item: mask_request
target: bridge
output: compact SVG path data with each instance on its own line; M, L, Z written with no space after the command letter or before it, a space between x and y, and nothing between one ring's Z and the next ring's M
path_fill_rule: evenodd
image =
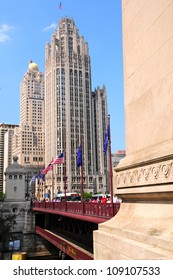
M65 254L76 260L93 260L93 231L98 229L98 224L107 221L117 214L120 208L120 203L109 203L101 204L103 203L81 202L68 202L34 202L32 209L35 213L36 221L36 233L38 234L61 250L59 251L63 258L64 254Z

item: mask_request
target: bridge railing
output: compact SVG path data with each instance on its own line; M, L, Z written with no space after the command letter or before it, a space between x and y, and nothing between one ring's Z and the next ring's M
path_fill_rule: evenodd
M43 208L43 209L59 211L72 213L90 216L101 217L109 219L110 218L116 215L120 208L120 203L109 203L101 204L103 203L77 202L34 202L33 207L36 208Z

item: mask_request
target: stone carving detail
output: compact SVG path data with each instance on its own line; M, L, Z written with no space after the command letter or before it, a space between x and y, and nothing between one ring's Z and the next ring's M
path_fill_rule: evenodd
M129 172L129 179L132 184L133 181L133 176L134 178L133 174L134 175L133 173L135 172Z
M9 205L9 211L12 213L10 214L14 214L18 215L20 210L20 208L18 204L13 204Z
M146 181L149 179L150 172L150 168L145 168L143 171L144 177Z
M122 174L122 178L124 185L126 182L126 176L123 172Z
M160 165L158 166L154 166L152 169L153 178L156 179L158 179L160 167Z
M172 164L166 164L168 165L163 165L162 168L163 173L165 178L168 178L171 170Z
M156 184L160 182L165 183L171 182L173 179L173 160L169 160L169 161L160 162L156 164L145 165L144 167L134 168L129 169L126 171L116 171L116 175L115 175L117 187L121 188L122 187L145 185L149 185Z
M136 169L138 170L135 171L136 175L135 173L137 181L139 182L141 179L142 174L141 176L141 170Z

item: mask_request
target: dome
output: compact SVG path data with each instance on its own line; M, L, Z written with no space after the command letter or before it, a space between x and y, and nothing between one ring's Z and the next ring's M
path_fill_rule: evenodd
M16 156L13 156L13 161L16 162L18 161L18 156L14 155Z
M35 63L31 61L30 61L29 65L29 69L34 70L38 70L38 65Z

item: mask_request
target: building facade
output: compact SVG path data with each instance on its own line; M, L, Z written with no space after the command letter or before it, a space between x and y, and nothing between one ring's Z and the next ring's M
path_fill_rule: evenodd
M112 154L112 162L113 168L117 166L122 159L126 156L126 151L124 150L117 150L116 153Z
M94 161L96 183L97 189L94 189L94 192L98 192L109 193L109 163L108 158L109 160L109 154L105 156L103 152L104 138L105 132L107 128L107 119L108 115L107 102L107 95L105 86L101 87L103 88L98 87L92 93L92 108L93 130L93 135L94 151L95 161Z
M79 35L79 32L75 25L73 19L63 18L60 21L57 29L52 36L51 43L46 43L45 80L45 108L46 112L45 129L45 164L49 164L52 158L63 152L65 155L65 165L56 165L51 175L51 171L47 175L47 184L51 185L53 180L55 187L55 192L64 190L64 176L66 181L67 191L80 191L81 187L81 176L80 169L77 165L77 153L79 145L82 145L83 173L83 182L85 191L90 192L99 188L96 169L101 168L96 165L96 160L95 156L97 151L94 145L95 138L93 136L93 117L92 103L94 99L92 95L91 84L91 68L88 44L84 41L84 37ZM102 130L101 138L103 142L104 134ZM104 168L99 169L100 175ZM104 117L105 117L107 109L106 107ZM103 180L101 177L101 186Z
M4 171L8 165L12 163L12 155L11 144L12 138L14 131L15 128L19 126L14 124L9 124L1 123L0 126L0 191L3 191L5 184Z
M43 73L39 71L37 63L30 61L28 69L24 76L20 86L20 126L15 129L13 139L13 148L12 146L13 155L18 156L20 165L28 165L44 167L44 155L45 151L44 146L44 119L45 115L44 110L44 77Z

